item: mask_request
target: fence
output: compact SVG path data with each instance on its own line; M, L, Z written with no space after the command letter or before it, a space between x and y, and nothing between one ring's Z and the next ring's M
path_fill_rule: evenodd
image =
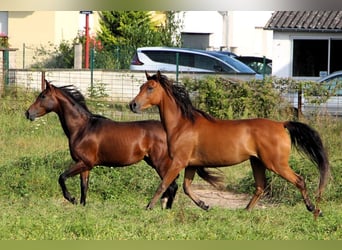
M93 72L89 70L47 70L43 71L37 70L12 70L9 71L9 85L38 91L42 90L44 83L44 78L52 82L55 86L71 85L75 85L86 97L100 91L103 97L107 97L108 99L120 102L125 102L132 99L139 91L139 86L147 80L144 72L120 71L116 71L94 70ZM180 76L195 79L205 77L213 74L207 73L200 74L196 73L185 73ZM245 80L250 79L252 75L221 75L227 77L237 78ZM172 73L163 73L169 78L174 79L176 78L176 74L171 72Z
M87 97L100 97L115 103L127 105L128 102L139 92L139 88L142 83L146 81L145 72L120 71L91 70L55 70L51 69L43 71L39 70L19 70L9 69L7 86L13 88L21 88L29 90L41 91L44 87L44 79L51 81L55 86L74 85ZM315 112L317 104L308 103L308 98L304 98L300 89L296 88L296 90L290 89L282 93L292 107L298 108L299 114L303 113L306 114ZM340 89L337 95L329 98L328 102L321 104L319 110L322 114L328 112L334 115L342 116L342 94ZM240 80L250 80L251 75L229 75L225 74L221 75L206 73L184 73L179 75L179 79L189 78L194 80L213 75L228 78L237 78ZM177 73L166 73L168 78L175 79Z
M85 96L89 96L96 92L102 92L97 94L101 94L103 97L120 102L126 101L132 98L138 91L139 86L145 79L143 74L136 74L128 72L114 72L97 70L93 72L93 76L89 70L57 70L41 71L19 70L10 70L10 85L38 91L42 90L44 87L44 79L45 79L57 86L70 85L76 86ZM93 81L90 80L93 77Z

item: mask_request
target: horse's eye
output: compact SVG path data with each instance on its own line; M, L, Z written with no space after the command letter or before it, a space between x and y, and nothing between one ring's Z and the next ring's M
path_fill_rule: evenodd
M43 94L39 97L42 99L45 99L46 96Z
M152 86L148 86L147 89L150 93L153 89L153 87Z

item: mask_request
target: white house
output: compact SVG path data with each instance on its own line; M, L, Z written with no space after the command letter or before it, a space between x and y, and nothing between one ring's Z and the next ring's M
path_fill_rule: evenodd
M272 16L265 26L265 29L273 31L273 53L272 74L279 77L287 77L311 79L313 80L330 73L338 70L342 70L342 11L275 11Z
M40 46L47 46L50 44L57 45L63 40L69 41L75 38L80 32L84 32L85 28L85 15L77 11L0 11L0 36L7 36L11 48L18 48L14 55L10 55L10 68L22 68L24 64L29 65L32 57L35 56L35 49ZM98 28L98 15L96 11L93 14L89 16L89 22L90 34L94 34Z
M186 11L180 13L180 17L183 18L183 27L182 32L183 46L188 47L204 49L226 50L231 51L239 55L247 55L272 57L272 31L263 29L272 14L272 11Z

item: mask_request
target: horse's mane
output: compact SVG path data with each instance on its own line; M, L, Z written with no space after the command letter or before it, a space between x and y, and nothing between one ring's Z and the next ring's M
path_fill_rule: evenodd
M84 95L73 85L67 85L65 86L57 87L63 94L67 96L71 99L76 103L80 105L91 117L108 119L107 118L100 115L94 114L88 109Z
M193 122L195 121L196 115L194 114L199 114L209 120L214 120L214 117L213 117L205 112L194 107L191 100L188 92L185 88L184 85L177 84L173 84L165 75L160 74L158 80L158 76L156 74L154 75L149 77L149 80L153 80L158 81L159 79L159 82L168 95L174 98L176 102L176 104L180 107L183 117L187 118Z

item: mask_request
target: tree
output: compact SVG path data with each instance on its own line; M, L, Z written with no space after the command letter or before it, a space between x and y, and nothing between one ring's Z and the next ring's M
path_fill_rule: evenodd
M73 43L69 41L62 40L59 45L55 45L49 42L48 46L42 46L35 48L35 52L33 57L34 63L30 66L33 68L72 68L74 61L74 50Z
M147 11L102 11L100 14L100 26L101 30L97 35L97 39L101 41L104 49L96 55L99 60L95 61L96 67L105 68L109 65L118 69L128 68L132 57L135 51L138 47L151 46L180 46L180 28L181 22L176 19L176 12L162 12L165 16L165 22L161 23L153 23L151 20L151 14Z
M181 33L180 31L183 25L181 18L177 18L177 13L179 12L173 11L166 11L164 12L163 12L165 16L165 22L161 24L158 28L159 32L158 33L160 37L161 45L166 46L173 47L173 46L177 47L181 46Z
M156 28L152 25L149 12L143 11L102 11L100 14L100 22L101 30L98 35L98 37L102 42L105 48L113 48L117 46L127 46L136 49L137 47L155 45L161 45L159 41L156 41L157 35L158 33Z

